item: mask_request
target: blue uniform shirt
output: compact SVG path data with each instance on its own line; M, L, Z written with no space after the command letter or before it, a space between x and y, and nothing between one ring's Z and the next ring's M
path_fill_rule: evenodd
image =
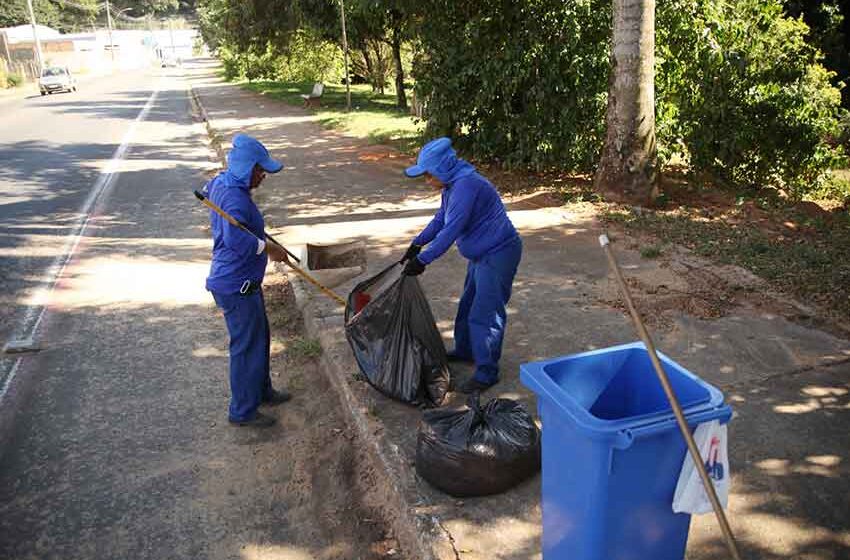
M461 255L473 261L501 249L519 237L494 186L467 162L460 159L450 172L444 175L438 172L434 173L445 185L442 192L441 207L433 219L413 242L418 245L428 245L417 258L426 265L440 257L456 242Z
M265 250L258 254L259 244L258 238L264 240L264 221L262 215L250 195L248 178L237 178L228 171L221 173L208 183L205 189L210 200L247 227L254 235L250 234L231 224L211 210L210 217L214 244L210 271L206 281L207 290L224 294L237 294L246 280L259 284L263 280L268 259Z

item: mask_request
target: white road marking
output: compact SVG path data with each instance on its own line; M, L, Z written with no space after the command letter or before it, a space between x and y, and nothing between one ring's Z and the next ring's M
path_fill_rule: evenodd
M139 125L148 115L157 97L161 84L161 80L156 83L152 92L145 104L129 127L106 167L101 173L79 211L79 217L72 232L67 235L63 250L47 270L43 277L42 287L36 291L27 306L25 314L18 327L13 339L35 338L45 314L50 297L69 262L71 261L86 230L97 202L110 187L119 173L118 166L125 156ZM14 363L0 388L0 403L2 403L24 357L19 357ZM31 325L35 316L35 323Z

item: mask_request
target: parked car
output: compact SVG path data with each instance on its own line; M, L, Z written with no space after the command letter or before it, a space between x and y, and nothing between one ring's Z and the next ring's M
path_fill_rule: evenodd
M161 60L161 68L172 67L178 67L182 65L182 61L179 57L175 57L172 55L164 55Z
M73 75L67 67L55 67L47 67L43 69L39 81L40 92L42 96L56 92L63 91L69 92L76 91L77 87L77 82Z

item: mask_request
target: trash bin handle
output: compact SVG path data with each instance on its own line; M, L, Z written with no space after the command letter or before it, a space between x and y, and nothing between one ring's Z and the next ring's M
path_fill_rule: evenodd
M718 420L721 424L725 424L730 420L732 413L731 409L727 404L717 408L713 408L695 413L691 415L686 415L686 420L689 426L694 426L713 420ZM649 437L656 434L670 430L676 426L676 422L675 418L670 418L658 422L635 428L627 429L622 432L628 433L629 445L635 439Z

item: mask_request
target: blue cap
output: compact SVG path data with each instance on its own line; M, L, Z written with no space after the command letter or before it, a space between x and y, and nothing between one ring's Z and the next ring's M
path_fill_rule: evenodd
M255 165L259 165L268 173L278 173L283 167L282 163L272 158L264 145L253 137L241 133L234 136L231 149L227 156L228 169L235 177L248 178Z
M455 165L457 161L456 153L452 147L450 138L442 137L427 143L419 152L416 165L410 167L405 170L405 175L409 177L417 177L427 173L439 176L441 172L446 171Z

